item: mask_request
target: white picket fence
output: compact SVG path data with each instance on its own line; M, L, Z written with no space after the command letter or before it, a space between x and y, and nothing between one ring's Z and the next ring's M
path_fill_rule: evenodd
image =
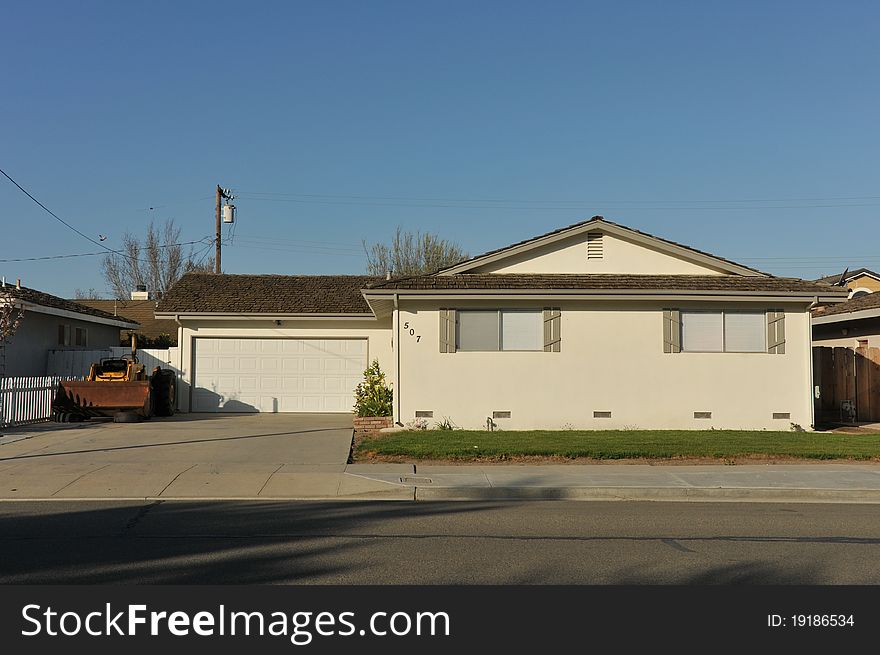
M81 379L74 376L43 376L39 377L0 377L0 428L48 420L52 418L52 401L59 382L68 379Z
M99 350L54 349L48 351L47 373L51 376L88 376L91 363L99 361L103 358L118 357L131 352L129 347L120 346ZM180 376L179 355L179 347L164 349L137 349L137 356L148 374L157 366L174 370Z

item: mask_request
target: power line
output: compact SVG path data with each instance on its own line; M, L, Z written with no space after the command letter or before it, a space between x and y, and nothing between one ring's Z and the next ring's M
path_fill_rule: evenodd
M255 196L272 196L306 198L339 199L415 201L422 202L449 202L453 203L466 202L489 203L519 203L523 204L540 203L549 204L556 203L579 204L660 204L676 203L681 204L701 204L718 203L723 204L769 202L824 202L866 200L880 200L880 196L850 196L799 198L718 199L699 199L695 200L677 199L625 200L600 200L594 199L582 200L572 199L564 200L542 199L517 199L513 198L499 199L418 197L410 196L380 196L333 194L286 193L275 192L242 191L239 193Z
M302 254L330 256L339 256L364 257L365 253L343 252L322 252L309 249L301 249L253 245L247 245L238 243L233 247L238 248L255 249L257 250L282 252Z
M55 219L85 239L97 245L110 252L118 252L118 254L124 254L113 250L83 233L50 210L4 171L0 168L0 172L21 191Z
M104 251L94 252L34 257L6 259L0 259L0 263L53 260L71 258L106 255L119 252L111 250L110 252ZM205 242L205 238L197 240L170 244L164 244L156 247L165 248L188 245ZM148 262L130 257L130 258L143 263L148 263Z
M554 206L488 205L474 205L456 204L457 201L429 202L394 202L339 200L334 199L318 200L279 197L275 198L254 196L243 194L239 197L255 200L304 204L362 206L413 208L436 208L490 210L564 211L593 212L598 206L604 211L735 211L826 208L845 208L879 206L880 202L854 203L839 204L835 203L819 204L721 206L684 206L680 205L656 206L608 206L598 202L587 203L583 206Z

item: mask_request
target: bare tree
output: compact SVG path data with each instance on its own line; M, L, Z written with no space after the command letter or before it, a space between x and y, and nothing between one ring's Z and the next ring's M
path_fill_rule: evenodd
M98 299L101 297L101 293L93 287L88 288L90 289L85 290L80 288L76 288L74 292L74 300L93 299Z
M376 243L369 245L364 240L363 245L367 258L367 273L371 275L384 275L388 270L398 277L431 273L441 268L454 264L467 258L468 254L462 250L457 243L441 238L437 234L405 231L399 225L390 244Z
M213 258L196 260L192 247L186 255L179 242L180 228L176 226L173 219L168 219L159 229L152 222L143 241L128 232L122 238L122 254L112 254L105 257L102 263L102 273L117 298L125 298L139 285L145 285L150 292L164 294L185 272L196 271L210 272L213 268Z
M5 375L6 369L6 363L5 352L6 346L10 343L24 316L24 308L16 306L15 297L5 291L0 290L0 376Z

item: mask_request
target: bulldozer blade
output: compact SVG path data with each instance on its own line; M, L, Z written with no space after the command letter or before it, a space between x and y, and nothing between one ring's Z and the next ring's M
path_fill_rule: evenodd
M136 412L148 418L152 415L151 389L149 380L123 382L61 381L53 406L54 412L68 411L90 416L113 416L116 412L127 411Z

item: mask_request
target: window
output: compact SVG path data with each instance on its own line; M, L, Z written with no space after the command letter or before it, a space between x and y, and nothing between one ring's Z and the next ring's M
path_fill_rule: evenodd
M74 345L77 346L86 347L88 344L88 332L87 328L76 327L74 331Z
M71 345L70 325L60 324L58 326L58 345L63 346L67 346Z
M543 351L543 316L541 310L511 310L471 311L457 311L458 319L457 349L461 351Z
M681 314L681 336L682 350L688 352L766 352L766 338L767 326L765 312L683 312Z

